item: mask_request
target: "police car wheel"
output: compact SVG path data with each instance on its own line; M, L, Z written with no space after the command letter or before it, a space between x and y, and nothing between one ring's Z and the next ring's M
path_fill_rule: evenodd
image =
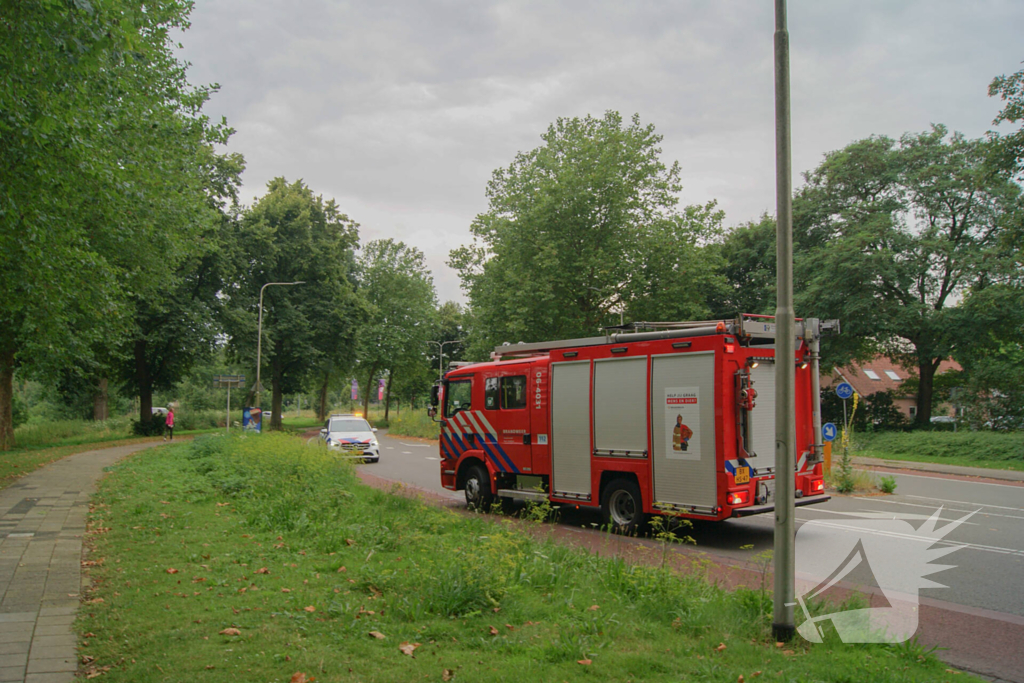
M489 480L486 469L479 465L474 465L468 470L464 484L467 507L481 511L488 511L493 501L493 494L491 493Z
M603 492L601 504L602 517L606 526L614 532L628 535L639 532L646 521L646 516L643 511L643 503L638 485L631 479L617 478L608 483Z

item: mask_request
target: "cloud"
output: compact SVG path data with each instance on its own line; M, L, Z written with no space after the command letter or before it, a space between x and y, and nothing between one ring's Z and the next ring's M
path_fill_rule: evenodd
M421 248L432 266L441 299L460 298L455 275L444 265L449 249L468 241L471 218L486 208L485 187L492 171L540 143L540 135L558 116L599 115L610 108L652 122L663 136L664 159L681 162L684 204L718 199L732 225L774 210L773 12L769 2L509 2L463 1L377 2L205 0L193 12L191 29L180 38L193 83L219 82L223 87L206 108L212 116L224 115L237 131L229 147L247 157L242 197L252 200L275 175L304 179L316 191L332 197L362 226L363 240L390 235ZM1019 29L1024 23L1024 5L997 0L964 4L945 0L788 3L792 53L794 168L799 172L815 167L824 153L866 136L924 130L934 121L976 137L987 130L1000 105L985 95L991 77L1020 69Z

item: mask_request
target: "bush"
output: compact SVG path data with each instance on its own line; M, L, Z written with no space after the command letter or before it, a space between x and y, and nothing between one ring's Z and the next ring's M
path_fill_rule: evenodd
M16 444L21 447L31 447L52 444L65 441L76 441L83 442L122 438L129 435L130 430L127 418L113 418L106 421L99 422L82 420L42 420L23 424L15 429Z
M398 415L392 415L389 421L389 434L397 436L407 436L434 439L439 438L439 424L432 421L427 415L425 409L420 410L408 410Z

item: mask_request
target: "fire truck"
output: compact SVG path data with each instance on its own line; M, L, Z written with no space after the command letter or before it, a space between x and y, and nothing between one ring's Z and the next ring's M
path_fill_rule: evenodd
M740 315L736 319L669 323L636 323L604 330L605 336L538 343L505 344L494 349L491 362L454 364L432 392L432 418L440 410L440 474L444 488L464 491L469 506L485 510L497 499L536 501L587 508L600 508L605 524L618 531L634 532L654 513L717 521L775 510L775 374L775 320L766 316ZM822 332L838 332L838 322L807 319L796 322L795 372L797 454L795 492L797 506L824 502L830 498L824 493L818 373L819 342Z

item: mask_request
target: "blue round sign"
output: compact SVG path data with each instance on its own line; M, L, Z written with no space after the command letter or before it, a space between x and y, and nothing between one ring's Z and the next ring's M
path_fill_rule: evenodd
M854 389L849 383L845 382L841 382L835 389L836 394L839 398L844 400L848 399L852 397L854 393Z
M838 434L838 431L836 425L832 423L827 423L822 426L822 435L824 440L830 442L834 441Z

